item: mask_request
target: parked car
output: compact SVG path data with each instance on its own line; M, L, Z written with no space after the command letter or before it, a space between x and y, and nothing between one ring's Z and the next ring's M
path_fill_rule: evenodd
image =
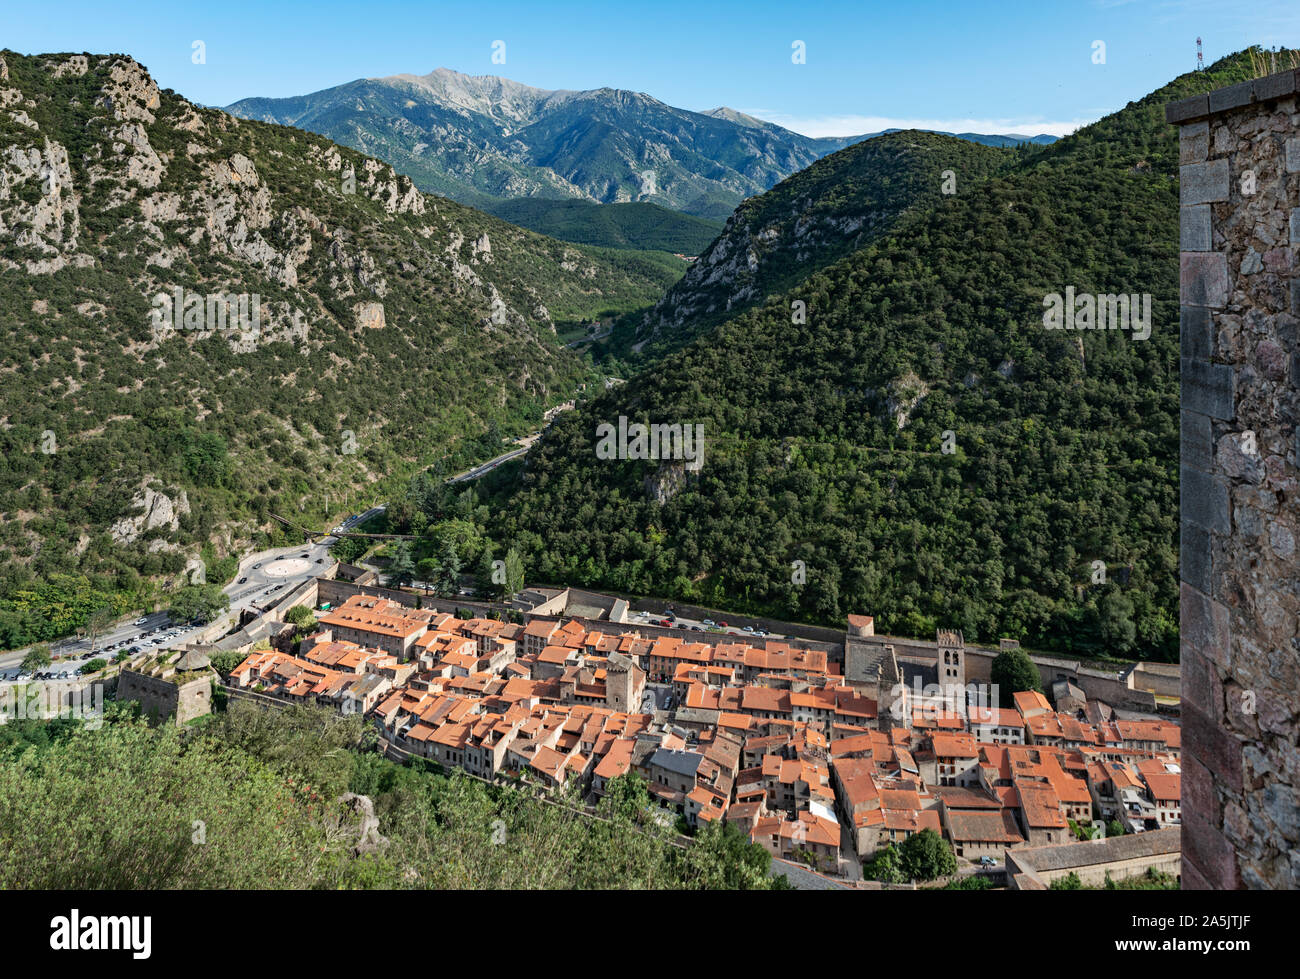
M242 584L246 583L248 579L245 575L244 577L240 577L238 581L238 584Z
M725 629L729 627L727 621L721 621L717 623L720 628Z
M755 631L754 626L746 625L743 630L748 633L754 633Z
M704 626L711 626L715 625L714 621L710 619L706 619L701 621Z
M980 858L979 862L980 866L987 867L996 866L997 862L995 859L990 856L985 855Z
M671 621L665 618L658 621L658 625L662 627L670 627L674 624Z

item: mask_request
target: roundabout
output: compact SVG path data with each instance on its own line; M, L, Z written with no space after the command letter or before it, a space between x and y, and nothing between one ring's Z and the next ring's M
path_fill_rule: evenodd
M261 570L267 577L278 578L298 576L305 574L310 570L311 564L308 560L297 558L287 558L272 562L264 566Z

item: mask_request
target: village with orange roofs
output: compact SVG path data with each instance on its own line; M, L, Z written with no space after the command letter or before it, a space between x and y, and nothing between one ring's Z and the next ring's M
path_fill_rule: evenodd
M311 703L366 716L390 759L418 758L481 780L531 785L540 794L568 787L594 806L613 778L637 772L670 821L687 835L711 820L732 824L779 860L828 882L862 886L864 867L886 848L928 830L950 843L962 873L996 875L1001 886L1041 890L1067 874L1092 883L1166 869L1178 871L1180 814L1180 732L1176 704L1158 664L1104 665L1032 655L1043 682L1040 690L1001 691L992 680L994 658L1020 647L1007 639L994 648L966 644L959 632L940 629L932 642L876 634L872 616L851 615L845 632L807 628L804 635L777 636L758 625L690 624L689 612L632 612L624 599L568 589L526 589L515 612L487 614L399 591L321 579L301 597L316 613L311 633L289 647L253 649L224 681L231 695L266 702Z

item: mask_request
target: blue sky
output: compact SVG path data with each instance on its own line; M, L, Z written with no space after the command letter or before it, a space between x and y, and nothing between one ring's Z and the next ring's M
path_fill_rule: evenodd
M194 3L135 0L127 5L81 2L20 3L0 0L0 45L24 52L127 52L147 66L159 83L201 104L224 105L244 97L304 94L359 78L451 68L471 74L496 74L542 88L623 88L646 92L672 105L699 111L725 104L811 135L845 135L895 126L967 131L1063 134L1144 95L1195 64L1195 38L1203 37L1207 63L1254 43L1300 47L1300 0L990 0L984 3L814 0L797 3L657 0L653 3L439 2ZM806 63L792 63L793 42L805 42ZM205 44L205 64L192 63L193 41ZM504 41L504 65L491 61L495 41ZM1105 64L1094 63L1094 41L1105 42Z

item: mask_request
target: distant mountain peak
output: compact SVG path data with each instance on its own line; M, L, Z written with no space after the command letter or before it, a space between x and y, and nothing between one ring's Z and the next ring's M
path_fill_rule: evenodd
M720 119L751 128L763 129L775 125L729 107L721 106L702 113L713 118Z

